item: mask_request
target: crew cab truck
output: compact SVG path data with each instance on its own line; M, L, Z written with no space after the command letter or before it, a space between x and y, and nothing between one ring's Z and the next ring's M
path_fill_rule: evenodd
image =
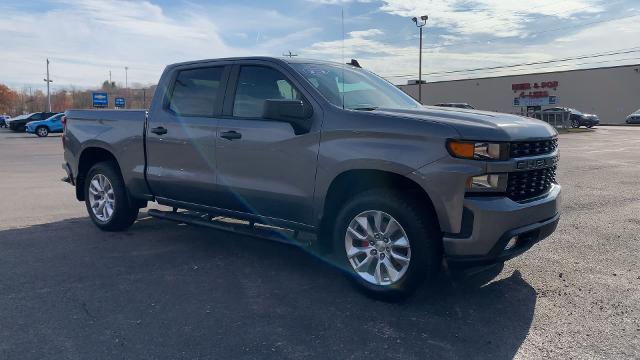
M150 215L176 221L216 227L220 216L249 221L250 226L255 224L294 230L293 234L315 234L301 243L344 269L363 290L374 296L393 299L408 296L423 280L433 279L445 260L452 266L471 266L502 262L517 256L554 231L559 219L560 187L554 179L558 156L557 131L543 121L511 115L463 109L422 106L390 83L357 66L310 60L251 57L184 62L166 67L148 112L144 110L67 110L63 137L66 180L75 186L77 200L83 201L94 224L105 231L123 230L134 224L139 210L152 201L171 207L173 211L148 210Z

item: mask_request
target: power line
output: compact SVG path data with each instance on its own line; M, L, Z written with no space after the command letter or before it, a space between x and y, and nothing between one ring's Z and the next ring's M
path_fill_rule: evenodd
M561 67L575 66L577 67L579 66L594 65L610 63L620 63L630 61L635 61L640 60L640 57L633 57L635 58L630 58L611 60L606 60L594 62L586 62L575 64L564 64L552 67L548 66L545 66L537 68L529 69L529 71L539 71L547 69L555 69ZM504 72L501 70L497 70L499 71L487 72L487 74L494 74ZM506 76L510 76L527 75L525 74L507 74ZM621 64L621 66L628 65L634 65L632 64ZM437 76L437 77L442 77L446 75ZM473 79L472 77L468 79ZM578 70L580 69L575 69Z
M579 67L577 66L593 65L609 63L615 62L620 63L630 61L635 61L640 60L640 57L636 57L634 58L627 58L623 59L607 60L595 62L587 62L575 64L563 64L551 67L549 66L545 66L537 68L527 69L529 71L538 71L548 69L554 69L560 67L574 66ZM445 81L468 80L475 79L472 77L468 78L459 78L447 80ZM495 71L489 71L482 74L494 74L503 72L505 70L499 70ZM526 75L524 74L511 73L513 74L502 75L505 76L513 76ZM436 75L433 77L443 77L448 75ZM633 65L631 64L625 64L620 66L629 65ZM470 74L464 74L467 75L472 75Z
M635 47L609 51L610 52L588 54L571 57L550 60L508 65L484 67L467 69L463 69L440 72L425 73L424 75L432 76L433 75L443 75L468 72L472 72L488 70L505 69L528 66L570 61L611 56L640 52L640 46ZM386 74L385 77L397 78L408 77L414 77L416 74L410 74L392 75Z

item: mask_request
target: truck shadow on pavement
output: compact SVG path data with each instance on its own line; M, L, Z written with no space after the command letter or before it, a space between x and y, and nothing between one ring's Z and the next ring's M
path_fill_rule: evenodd
M294 247L224 232L183 225L142 217L128 232L102 233L86 217L24 228L0 231L0 310L0 358L233 358L317 358L321 359L372 358L388 359L513 358L529 332L536 303L536 292L517 272L482 286L443 274L434 286L422 289L406 302L393 304L372 300L355 291L346 278L325 263Z

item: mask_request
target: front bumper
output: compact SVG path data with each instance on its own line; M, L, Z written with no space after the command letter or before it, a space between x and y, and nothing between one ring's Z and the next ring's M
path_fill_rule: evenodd
M521 254L530 248L536 243L550 235L555 229L560 218L559 210L561 194L561 186L553 185L549 192L535 199L525 202L515 202L505 197L469 197L464 199L463 225L460 234L445 234L443 241L445 255L449 264L455 266L473 266L505 261ZM519 237L515 246L505 249L510 240L515 237Z
M24 127L27 125L24 123L10 122L8 126L10 130L15 131L17 131L23 127Z

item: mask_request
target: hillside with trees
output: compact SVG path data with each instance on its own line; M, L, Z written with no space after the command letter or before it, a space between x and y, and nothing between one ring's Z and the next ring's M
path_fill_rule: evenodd
M88 109L92 108L92 92L98 91L107 92L109 95L109 107L114 108L114 99L117 97L124 97L127 101L126 108L133 109L142 109L148 107L155 91L156 85L145 87L135 84L129 88L120 87L114 82L105 81L100 88L94 89L78 89L73 87L54 91L51 95L52 112L61 112L70 109ZM47 99L46 90L24 87L20 89L12 89L3 84L0 84L0 114L6 114L12 116L29 113L43 111L47 111Z

